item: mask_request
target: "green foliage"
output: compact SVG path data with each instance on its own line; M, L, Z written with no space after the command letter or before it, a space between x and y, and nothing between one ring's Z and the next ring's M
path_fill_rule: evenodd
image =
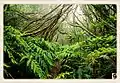
M15 66L18 65L22 67L22 66L24 63L27 68L25 69L28 69L28 73L31 73L35 75L35 77L44 78L48 78L49 73L54 64L55 59L57 59L60 61L64 60L64 57L66 61L65 63L61 65L60 72L59 72L57 77L53 77L58 79L61 78L99 78L103 75L105 75L105 76L115 70L116 65L115 67L116 61L115 63L116 53L116 48L115 43L116 39L113 35L100 37L93 38L89 38L85 41L79 42L75 44L68 46L70 45L66 45L62 46L56 43L51 43L47 41L46 42L43 38L35 37L34 38L29 36L27 37L22 37L23 34L22 34L17 30L10 26L5 26L4 35L4 51L5 55L3 56L7 56L9 57L4 59L6 64L10 66L8 68L6 65L8 72L13 65ZM105 65L111 67L111 70L108 70L107 66L105 69L103 65ZM5 60L9 59L10 59L10 63ZM94 73L94 72L98 70L100 72ZM107 64L102 64L102 63L106 63Z
M86 5L82 6L83 8L82 12L84 13L83 19L79 18L80 15L77 15L77 12L74 10L74 14L72 8L77 10L80 8L76 9L80 5L67 5L69 4L64 5L52 6L56 8L51 9L51 11L46 14L42 16L37 15L37 16L29 14L30 12L34 14L39 11L42 7L38 9L36 8L40 5L9 5L5 4L4 17L5 15L4 22L5 26L4 27L4 77L7 78L36 78L45 79L49 78L60 79L74 79L107 78L112 78L112 73L116 73L116 47L117 49L116 42L116 6L114 5ZM70 11L72 11L74 24L70 23L69 27L65 20L70 14L71 17ZM59 39L59 44L58 41L57 40L59 36L57 36L55 40L53 37L57 34L62 35ZM53 39L57 42L52 42L52 38ZM26 10L27 7L30 10ZM63 45L60 44L61 41ZM75 6L76 8L73 7ZM67 30L70 29L72 30ZM63 41L60 40L62 39Z
M66 73L60 73L56 78L56 79L65 78L63 79L67 78L64 76L69 75L73 72L64 72Z
M116 48L115 43L113 43L115 44L111 43L115 41L115 37L113 36L106 36L104 37L90 38L86 41L80 42L70 46L66 46L62 47L64 48L61 52L60 51L58 56L64 57L68 55L67 61L66 62L62 67L61 72L65 71L65 72L67 71L72 72L76 72L74 73L73 73L72 77L79 78L101 78L101 77L104 73L104 77L109 73L114 71L115 73L115 69L116 61L115 63L116 55L115 57L116 53ZM109 68L106 68L103 66L100 65L107 65L105 66L109 65L111 68L111 70L106 70ZM94 74L95 71L99 71L98 72ZM97 68L95 67L94 69L94 65L98 67ZM102 64L102 62L105 63L107 64ZM106 71L108 72L104 72L103 69ZM69 79L69 74L68 77ZM67 66L64 66L65 65Z
M53 64L53 60L55 57L55 53L54 55L53 50L56 50L53 47L55 46L51 44L51 45L49 44L41 38L37 38L29 37L25 38L21 36L23 35L17 30L12 27L8 26L5 26L4 37L4 49L5 55L3 56L8 56L11 61L6 63L12 65L18 65L19 63L20 67L24 62L28 68L26 69L28 69L35 73L36 77L45 78L47 76L48 72L48 71ZM6 58L5 59L6 61Z

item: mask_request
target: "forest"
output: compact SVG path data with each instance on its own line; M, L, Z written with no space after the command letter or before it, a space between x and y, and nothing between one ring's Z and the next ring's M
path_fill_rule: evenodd
M117 49L116 43L117 45L116 33L117 29L116 25L117 19L117 8L115 4L5 4L4 7L4 53L3 58L4 62L3 67L4 65L4 78L7 79L112 79L112 73L116 73L117 65L116 67Z

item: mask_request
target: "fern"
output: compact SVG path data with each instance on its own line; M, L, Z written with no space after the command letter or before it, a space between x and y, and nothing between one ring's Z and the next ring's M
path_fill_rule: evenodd
M37 41L40 39L36 38L36 39L32 37L27 37L30 39L28 40L20 36L23 35L17 30L12 27L8 26L6 26L5 29L5 48L4 46L5 50L4 51L6 52L11 60L12 63L15 64L19 64L19 65L23 63L26 63L27 69L31 70L31 72L33 71L36 76L42 78L46 78L47 73L49 70L52 65L53 67L53 60L55 56L56 55L52 52L53 50L52 46L48 45L44 40L38 42L38 43L34 41L38 40ZM45 45L43 48L41 45L43 41ZM10 43L12 42L17 42L15 43ZM43 63L45 64L41 64L41 62ZM10 40L12 39L13 41ZM8 36L9 34L9 38ZM9 64L8 62L7 64ZM48 49L45 49L46 48Z
M52 76L58 79L61 78L97 78L97 75L100 76L104 75L102 73L103 71L109 73L116 70L115 69L116 65L115 61L116 55L116 46L112 43L110 42L116 42L115 39L115 37L110 35L93 38L89 38L84 41L78 42L72 45L63 45L63 46L56 43L53 43L46 41L42 38L37 37L33 37L27 36L29 37L23 37L20 31L13 28L14 27L9 26L5 26L4 35L4 49L5 57L7 56L8 58L3 59L6 60L10 60L10 62L5 61L5 64L10 66L9 67L5 69L8 70L15 66L16 68L20 66L20 70L23 71L23 69L28 70L27 73L28 75L31 74L38 78L44 79L49 77L50 75L50 70L57 65L55 65L55 61L58 61L60 64L60 70L57 74L57 76ZM106 66L109 65L109 69L110 68L112 69L108 71L108 69L101 65L103 63L102 62L106 64ZM99 70L99 72L95 73L94 72L96 71ZM26 68L23 67L25 66ZM105 69L105 71L104 70L102 69Z

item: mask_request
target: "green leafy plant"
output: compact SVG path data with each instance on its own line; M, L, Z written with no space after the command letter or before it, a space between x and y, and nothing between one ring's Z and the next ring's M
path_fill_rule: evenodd
M24 9L32 6L32 10L30 7L30 11L35 13L34 8L37 12L39 10L35 9L39 6L30 5L24 5L23 9L21 9L22 5L11 5L7 4L6 3L4 12L5 16L4 25L5 23L4 30L4 66L4 78L10 78L14 79L19 78L27 78L50 79L89 79L93 78L95 79L100 78L98 79L105 78L112 78L112 73L116 73L116 52L117 48L116 43L117 43L116 36L116 6L114 5L91 5L93 4L86 5L82 5L83 9L81 10L83 13L83 19L81 20L80 16L81 15L77 14L77 11L80 7L80 5L71 5L67 4L52 6L55 7L51 9L48 13L44 15L39 17L35 16L35 17L30 14L26 14L26 13L30 12ZM68 19L71 14L73 14L73 23L70 22L72 21L67 22L66 19ZM57 37L54 42L52 39L57 35ZM59 36L58 35L61 35L61 37ZM41 6L40 7L42 10Z

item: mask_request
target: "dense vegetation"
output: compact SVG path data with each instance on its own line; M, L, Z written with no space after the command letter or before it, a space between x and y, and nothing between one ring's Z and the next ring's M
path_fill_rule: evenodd
M107 5L97 5L99 4L93 5L89 4L89 5L64 4L56 5L19 5L6 4L4 7L4 78L10 78L14 79L19 78L26 78L49 79L87 79L96 78L94 79L108 78L108 79L112 78L112 73L116 73L116 5L111 4Z

